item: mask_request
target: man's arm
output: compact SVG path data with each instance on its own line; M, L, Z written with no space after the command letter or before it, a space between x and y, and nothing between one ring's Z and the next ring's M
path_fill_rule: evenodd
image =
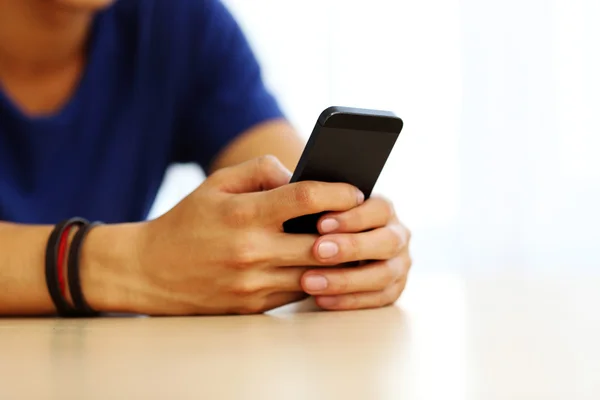
M90 231L84 243L80 260L81 285L90 306L99 312L120 312L159 315L188 315L258 313L297 301L305 296L299 281L308 266L322 267L375 258L391 250L393 235L391 231L376 233L384 247L373 254L374 246L366 246L358 240L342 242L338 253L324 255L312 235L282 235L279 228L284 221L302 215L318 213L328 210L354 210L362 201L358 190L347 184L305 182L288 186L289 172L272 157L263 157L231 167L222 169L208 177L203 184L171 210L157 219L135 224L101 225ZM48 315L54 312L45 284L44 261L46 242L53 227L0 223L0 315Z
M225 148L215 159L210 168L210 172L226 167L238 164L263 155L274 155L291 171L293 171L300 157L304 147L304 141L291 125L287 121L279 119L267 122L257 125L241 135Z
M0 222L0 315L54 315L55 310L46 286L44 269L46 244L53 226L34 226ZM88 302L94 309L110 312L127 311L128 303L124 293L117 293L122 286L130 284L131 278L128 273L134 264L134 255L129 245L136 230L132 225L97 226L89 235L83 248L81 263L81 283Z
M274 155L290 170L295 168L304 146L304 141L287 121L283 111L264 81L259 63L243 31L223 2L216 0L203 2L191 2L188 11L196 22L190 31L194 39L190 41L190 76L182 82L189 93L179 127L174 133L173 163L198 163L208 175L224 167L232 166L268 154Z
M39 226L26 228L13 224L0 222L0 315L49 314L53 312L54 308L46 288L44 273L44 251L47 239L53 227Z

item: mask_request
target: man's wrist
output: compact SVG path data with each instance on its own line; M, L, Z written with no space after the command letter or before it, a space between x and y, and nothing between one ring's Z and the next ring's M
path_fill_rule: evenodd
M108 313L138 313L142 290L135 290L140 286L141 266L140 247L143 223L136 224L100 225L91 230L86 239L82 249L80 264L80 273L82 290L88 304L96 311Z

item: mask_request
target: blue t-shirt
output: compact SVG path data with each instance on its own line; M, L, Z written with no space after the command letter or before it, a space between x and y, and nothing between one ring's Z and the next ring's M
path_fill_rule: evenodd
M194 162L206 169L217 154L238 135L258 123L283 116L276 101L265 87L259 66L240 28L223 4L216 0L120 0L95 18L89 42L88 63L77 89L68 103L54 115L34 118L27 117L0 89L0 220L24 223L51 224L75 215L108 223L145 220L152 205L169 164Z

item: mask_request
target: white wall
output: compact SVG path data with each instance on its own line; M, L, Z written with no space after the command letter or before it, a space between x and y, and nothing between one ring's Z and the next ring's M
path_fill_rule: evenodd
M425 269L463 268L492 272L498 268L529 273L579 269L588 273L600 265L597 227L600 223L600 149L598 113L600 109L599 40L600 3L596 0L430 0L412 1L374 0L366 1L318 0L294 1L258 0L229 0L225 1L247 33L263 65L266 78L295 126L308 137L319 113L330 104L394 110L405 121L405 129L376 189L394 200L400 215L414 233L413 251L417 267ZM188 166L172 169L152 214L162 213L203 179L199 170Z

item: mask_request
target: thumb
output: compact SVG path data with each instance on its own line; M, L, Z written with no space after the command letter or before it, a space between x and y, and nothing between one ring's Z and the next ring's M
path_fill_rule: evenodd
M224 168L214 173L207 181L209 180L223 191L230 193L244 193L257 192L274 189L289 183L291 175L291 173L275 156L267 155L250 160L235 166Z

